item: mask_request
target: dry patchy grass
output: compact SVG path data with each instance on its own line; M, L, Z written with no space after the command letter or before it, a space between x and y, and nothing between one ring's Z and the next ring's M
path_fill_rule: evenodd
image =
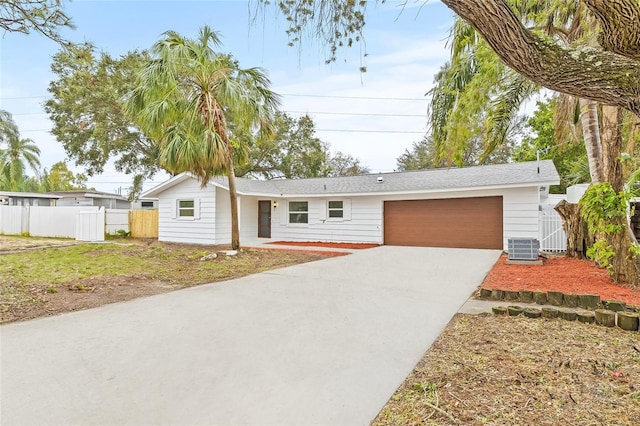
M205 255L218 252L226 247L159 243L155 241L134 241L126 243L79 244L68 247L51 248L4 255L0 256L0 322L9 322L89 308L205 283L217 282L290 265L326 258L323 254L298 251L247 249L234 256L219 255L216 259L204 261L199 260Z
M640 425L640 334L617 329L566 321L458 314L452 321L375 419L372 425L581 425Z

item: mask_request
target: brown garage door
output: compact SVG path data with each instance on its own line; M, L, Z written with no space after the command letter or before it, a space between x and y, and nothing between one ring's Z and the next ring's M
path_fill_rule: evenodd
M503 204L502 197L479 197L473 198L397 201L384 201L384 243L388 245L444 247L496 249L503 249Z

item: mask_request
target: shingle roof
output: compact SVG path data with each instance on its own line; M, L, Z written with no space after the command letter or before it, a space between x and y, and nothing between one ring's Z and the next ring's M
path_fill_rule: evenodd
M427 192L447 190L475 189L485 187L543 185L559 184L559 176L551 160L538 161L458 168L432 169L416 171L373 174L358 176L323 178L270 180L266 181L237 178L237 191L241 194L288 196L304 195L309 196L319 196L337 194L362 194L418 192ZM217 177L210 182L228 189L227 177ZM143 194L147 196L156 193L155 189L161 186L166 187L169 181ZM382 182L377 181L382 177Z
M27 198L55 199L59 199L60 197L56 195L41 193L24 192L20 192L0 191L0 196L6 197Z
M74 197L78 196L88 198L110 198L123 200L127 200L127 198L119 194L110 193L106 192L93 190L83 189L79 190L51 191L48 193L60 196L60 198L69 197Z

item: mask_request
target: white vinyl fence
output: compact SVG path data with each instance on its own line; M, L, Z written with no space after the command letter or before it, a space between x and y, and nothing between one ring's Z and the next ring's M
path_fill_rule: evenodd
M557 253L566 251L567 238L563 226L561 217L554 209L555 205L541 205L540 216L540 222L539 226L540 234L540 251L547 252Z
M104 228L105 230L105 212L103 207L101 207L96 211L82 211L78 212L76 220L76 228L75 239L81 241L104 241L105 237Z
M129 219L130 211L122 209L107 209L105 213L105 232L108 234L115 234L119 231L130 232L129 225Z
M0 206L0 234L17 235L24 233L37 237L77 238L79 229L83 230L80 236L83 240L90 237L92 242L104 240L104 208L89 206L31 206L27 207L19 206ZM101 230L97 230L100 222L92 221L96 229L89 232L86 224L78 229L78 223L81 211L96 214L102 214Z
M28 219L29 211L27 207L17 206L0 206L0 234L17 235L28 232Z
M47 206L31 206L29 209L29 234L32 236L47 237L70 238L76 238L76 223L78 214L82 212L91 211L95 212L99 210L99 207L87 206L57 206L53 207Z

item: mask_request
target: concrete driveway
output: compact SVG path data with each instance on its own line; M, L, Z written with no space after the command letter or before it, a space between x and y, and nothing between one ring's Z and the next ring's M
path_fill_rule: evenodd
M194 424L363 425L371 421L496 261L500 251L395 247L385 246L349 255L291 267L216 284L206 285L75 313L1 326L0 421L2 425L31 424L136 424Z

